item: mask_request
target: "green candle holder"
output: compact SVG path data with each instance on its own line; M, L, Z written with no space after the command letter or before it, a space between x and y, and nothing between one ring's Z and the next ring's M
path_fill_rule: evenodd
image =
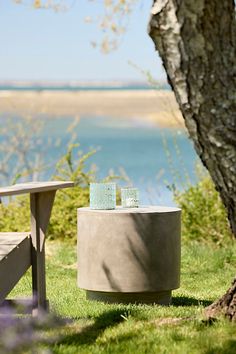
M90 186L90 208L96 210L106 210L115 209L116 205L116 184L114 183L91 183Z
M121 191L121 201L122 207L127 208L134 208L139 207L139 190L136 188L122 188Z

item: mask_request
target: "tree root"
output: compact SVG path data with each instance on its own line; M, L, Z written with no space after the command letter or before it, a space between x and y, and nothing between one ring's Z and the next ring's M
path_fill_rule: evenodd
M218 317L219 315L223 315L231 321L236 321L236 277L235 277L230 288L227 291L222 297L206 308L204 312L207 319L212 319Z

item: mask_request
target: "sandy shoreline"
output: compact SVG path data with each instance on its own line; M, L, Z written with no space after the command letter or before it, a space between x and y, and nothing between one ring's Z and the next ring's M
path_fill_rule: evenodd
M32 91L0 91L0 116L9 115L46 115L50 117L73 116L77 117L84 116L104 116L114 118L136 118L150 121L162 127L183 127L183 120L174 96L172 92L168 91L146 90L129 90L95 91L42 91L38 92Z

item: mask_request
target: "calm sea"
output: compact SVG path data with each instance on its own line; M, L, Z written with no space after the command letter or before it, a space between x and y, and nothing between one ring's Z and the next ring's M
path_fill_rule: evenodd
M141 193L141 202L146 203L173 204L172 193L169 186L181 189L187 187L188 183L196 183L197 179L196 172L197 156L190 141L185 133L181 130L165 129L161 129L154 125L148 124L138 119L134 120L126 119L116 119L100 117L81 117L78 125L74 131L77 136L76 141L80 143L79 149L85 153L92 149L98 150L87 162L86 168L89 169L92 164L97 165L97 175L100 180L106 176L111 170L118 175L125 172L135 186L139 188ZM43 139L50 137L56 142L59 138L62 142L58 147L50 148L44 158L49 161L55 161L64 153L71 135L67 131L68 125L71 119L67 118L63 119L54 119L48 120L45 128ZM51 168L43 178L47 178L53 171ZM127 182L119 182L120 185L125 185Z
M175 188L182 189L187 187L188 183L196 183L197 179L196 172L196 165L199 161L191 143L187 136L182 130L170 129L162 129L150 123L145 122L140 119L119 119L100 117L82 117L73 132L77 135L76 142L80 143L79 149L85 153L92 149L97 149L96 154L91 157L86 163L86 169L89 170L90 166L95 164L98 170L97 173L99 180L107 176L110 170L119 175L125 172L132 182L132 184L140 189L141 202L144 204L153 203L173 205L172 193L169 188ZM68 132L68 127L73 121L73 117L67 117L52 119L46 116L45 125L41 135L43 156L44 160L50 167L39 176L40 179L48 179L53 174L56 161L66 152L66 148L71 136L71 132ZM45 150L49 137L52 142L50 147ZM125 182L118 182L121 186L128 184ZM60 145L54 144L60 139Z

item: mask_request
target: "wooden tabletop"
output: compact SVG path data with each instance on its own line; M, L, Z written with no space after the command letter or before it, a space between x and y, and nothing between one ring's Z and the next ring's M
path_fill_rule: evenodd
M0 197L16 195L30 193L36 193L49 191L66 188L75 186L73 185L75 184L71 181L49 181L45 182L38 182L22 183L0 188Z

